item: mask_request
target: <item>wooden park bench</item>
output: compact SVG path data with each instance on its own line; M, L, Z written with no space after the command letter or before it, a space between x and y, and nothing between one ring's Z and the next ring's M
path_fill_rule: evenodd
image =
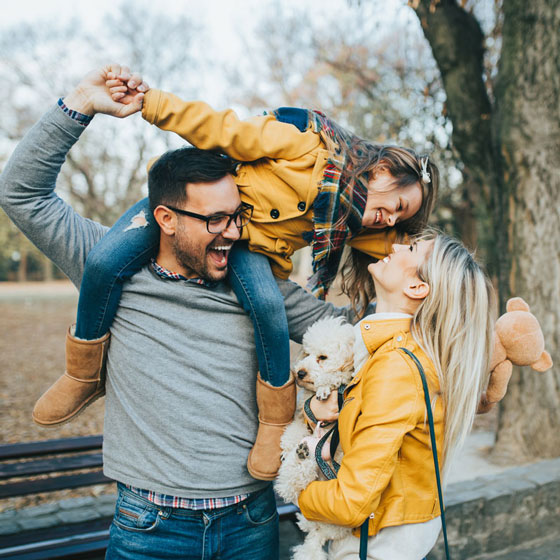
M115 482L102 474L102 436L93 436L61 439L27 443L0 445L0 498L8 498ZM100 557L104 554L108 543L112 515L84 522L72 523L61 526L26 531L10 535L0 535L0 559L36 560L57 559L68 559L75 560ZM281 520L294 519L297 508L292 504L285 504L277 497L278 512Z

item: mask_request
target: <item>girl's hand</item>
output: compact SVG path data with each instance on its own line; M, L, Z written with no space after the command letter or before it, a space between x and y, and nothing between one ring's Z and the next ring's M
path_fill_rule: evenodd
M106 86L109 90L112 100L126 105L130 104L138 93L144 94L150 89L148 84L144 81L141 75L137 73L131 73L126 67L120 72L111 72L107 74Z
M338 402L338 393L334 389L326 400L320 400L315 396L311 399L310 406L311 410L319 422L320 421L330 423L336 421L339 415Z

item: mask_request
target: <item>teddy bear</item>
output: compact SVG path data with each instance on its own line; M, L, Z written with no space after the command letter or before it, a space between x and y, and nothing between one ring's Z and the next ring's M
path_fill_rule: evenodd
M531 313L529 305L519 296L508 300L505 313L497 320L495 327L494 346L490 366L490 379L486 391L482 396L478 409L478 413L484 413L490 410L505 396L509 380L512 374L513 365L524 366L531 366L535 371L543 372L551 368L553 364L550 354L544 350L544 337L539 323L535 316Z

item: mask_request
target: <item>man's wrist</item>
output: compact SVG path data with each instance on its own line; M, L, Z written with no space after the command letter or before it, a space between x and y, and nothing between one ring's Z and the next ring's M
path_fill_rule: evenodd
M73 108L69 107L66 102L68 98L60 98L58 101L58 105L62 111L75 121L82 126L86 127L90 123L94 116L92 115L85 114Z
M85 93L83 88L79 84L76 88L63 98L66 106L71 110L75 111L88 116L93 116L95 113L93 106L93 104L86 93Z

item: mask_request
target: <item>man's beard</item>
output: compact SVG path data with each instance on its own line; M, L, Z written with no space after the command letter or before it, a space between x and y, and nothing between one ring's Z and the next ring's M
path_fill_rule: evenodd
M208 252L213 246L228 245L231 243L224 240L220 236L206 246L197 245L191 242L187 235L175 235L172 247L173 253L178 263L188 271L189 275L209 281L213 282L223 280L227 273L227 264L223 269L211 268L209 265L209 259Z

